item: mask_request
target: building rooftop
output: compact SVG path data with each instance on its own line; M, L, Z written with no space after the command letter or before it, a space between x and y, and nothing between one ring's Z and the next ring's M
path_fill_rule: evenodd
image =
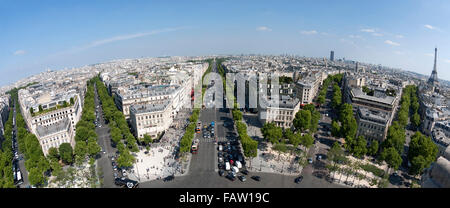
M376 111L370 110L366 108L362 107L358 107L358 114L360 118L366 120L378 123L385 124L387 123L390 117L390 113L385 112L381 111Z
M395 101L396 97L389 96L379 93L373 95L375 96L370 96L363 92L362 89L358 88L351 88L351 93L354 98L362 99L380 103L389 105L393 105Z
M57 122L52 125L46 127L42 126L37 126L36 131L39 137L43 137L56 133L60 132L65 131L69 128L70 122L69 118L65 118L62 120Z
M161 103L150 104L140 105L132 105L130 108L130 112L133 112L138 114L143 113L156 112L165 110L166 108L170 106L171 102L170 100L167 100Z

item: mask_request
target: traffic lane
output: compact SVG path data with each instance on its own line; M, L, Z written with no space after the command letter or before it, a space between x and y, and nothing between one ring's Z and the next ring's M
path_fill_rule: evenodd
M223 176L224 177L219 176L217 172L209 173L201 175L196 175L190 174L185 176L177 177L174 180L167 182L160 180L153 181L140 184L140 188L347 188L345 186L328 182L311 175L305 175L302 181L298 185L294 181L297 176L289 176L272 173L254 173L250 172L246 177L247 181L242 182L238 179L231 181ZM261 181L256 181L250 178L254 175L261 176Z

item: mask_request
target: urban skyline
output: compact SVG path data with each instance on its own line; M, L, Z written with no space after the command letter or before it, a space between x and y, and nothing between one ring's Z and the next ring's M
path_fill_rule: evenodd
M450 73L447 69L450 65L450 45L446 37L450 28L438 20L449 18L450 3L443 1L401 1L391 2L388 8L378 2L357 2L353 1L339 2L297 2L287 1L282 4L271 2L206 2L169 4L161 2L148 2L134 1L125 5L109 0L107 5L100 3L71 2L76 6L70 6L69 2L46 1L37 3L7 2L0 7L1 12L0 16L6 32L0 35L0 43L4 46L0 54L0 70L9 75L7 79L1 79L0 85L10 84L18 80L43 71L49 68L53 70L76 67L118 59L145 57L172 56L190 56L220 54L292 54L311 57L329 57L329 50L335 51L337 59L341 58L386 66L428 75L432 66L434 45L440 49L437 65L440 79L450 80ZM232 15L216 15L213 8L220 8ZM98 13L103 15L99 18L95 18ZM361 15L366 10L372 11Z

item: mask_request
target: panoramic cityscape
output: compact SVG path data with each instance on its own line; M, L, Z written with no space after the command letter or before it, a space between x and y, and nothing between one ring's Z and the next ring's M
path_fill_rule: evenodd
M319 1L315 2L286 2L284 7L275 2L199 2L189 5L182 3L175 5L149 1L89 3L80 1L74 7L58 2L46 1L39 5L28 5L17 13L28 12L35 6L43 9L42 13L32 12L25 18L11 11L23 6L24 2L8 1L1 10L9 11L0 15L8 32L0 35L0 41L8 51L0 53L0 69L3 73L0 85L0 187L5 188L450 188L450 44L447 33L450 28L435 18L425 19L418 23L409 23L431 12L430 4L440 4L435 15L443 18L450 17L450 3L439 1L396 2L392 7L407 9L413 14L402 12L393 14L390 8L352 21L350 17L336 17L339 12L377 7L369 3ZM203 16L197 12L219 8L236 15L227 19L209 11ZM383 17L377 19L379 15L394 17L397 25L404 21L407 26L395 28ZM323 9L323 16L309 12L306 7ZM80 32L68 27L64 21L79 27ZM335 6L333 11L325 6L326 2ZM296 34L290 33L287 25L291 24ZM190 10L177 13L181 7ZM101 17L95 14L105 12Z

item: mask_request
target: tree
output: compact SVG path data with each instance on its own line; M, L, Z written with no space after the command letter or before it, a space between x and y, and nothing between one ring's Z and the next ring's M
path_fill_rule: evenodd
M64 163L69 164L71 164L73 161L73 151L72 146L68 143L63 143L59 146L59 150L60 156Z
M148 145L153 142L152 137L150 135L146 134L144 136L144 144L147 145Z
M317 101L320 105L321 104L325 103L325 96L321 95L319 97L318 95Z
M293 121L294 127L298 130L302 131L303 132L310 127L311 119L311 112L306 110L299 110L301 111L297 112Z
M379 146L378 141L374 140L376 141L372 141L370 146L368 150L368 154L372 156L375 156L378 152Z
M281 127L276 126L274 123L265 123L261 129L261 131L265 139L273 144L275 144L279 142L283 135L283 131L282 131Z
M59 160L59 156L58 149L54 147L50 147L52 148L49 148L48 152L48 156L50 160L54 160L58 161Z
M411 173L418 174L422 172L424 168L429 167L431 163L435 161L438 153L438 149L436 145L431 139L431 138L424 135L417 131L412 137L409 145L408 158L414 168L412 168Z
M293 145L295 147L297 147L301 142L301 135L299 133L295 133L295 134L289 129L288 128L285 132L285 138L288 139L289 143Z
M124 148L124 150L120 152L120 154L118 158L117 157L117 162L119 167L132 167L135 159L130 153L128 149L126 148Z
M43 109L42 104L41 106L40 104L38 108L40 113L41 111L42 113Z
M34 114L34 110L31 106L30 110L30 114L33 115Z
M421 155L415 157L410 161L411 163L411 168L409 170L410 174L415 175L422 173L422 172L428 165L426 159Z
M327 156L330 161L337 162L345 160L345 156L344 152L342 148L339 144L338 142L335 142L328 152L327 155Z
M98 154L101 150L101 148L96 141L96 140L91 137L91 138L88 139L87 147L89 155L92 157L93 157Z
M74 98L72 96L70 99L70 104L73 105L74 103Z
M302 136L301 139L301 144L306 147L308 148L312 146L314 142L314 138L309 134L306 134Z
M394 121L392 125L389 127L387 136L386 140L384 140L381 146L384 149L391 147L395 148L399 154L403 154L402 153L404 149L404 144L406 140L405 131L406 130L402 127L400 125L397 121Z
M358 136L355 144L352 149L352 154L353 152L354 156L359 158L366 154L367 152L367 142L363 136Z
M29 179L30 184L37 186L38 186L44 183L45 182L45 178L44 178L43 174L38 167L34 167L30 169L28 177Z
M383 160L387 163L390 168L394 168L396 171L402 162L402 159L400 155L397 150L393 147L389 147L389 148L383 150L383 151L380 156L382 160Z
M88 151L87 145L86 142L82 141L78 141L80 142L76 142L75 146L75 150L74 151L76 156L75 160L81 159L81 161L84 161L84 159Z
M332 130L331 132L334 137L340 137L340 133L341 131L339 123L337 121L333 120L331 126L332 124Z
M416 111L411 118L411 120L410 118L412 124L413 124L416 129L419 128L421 121L420 116Z

